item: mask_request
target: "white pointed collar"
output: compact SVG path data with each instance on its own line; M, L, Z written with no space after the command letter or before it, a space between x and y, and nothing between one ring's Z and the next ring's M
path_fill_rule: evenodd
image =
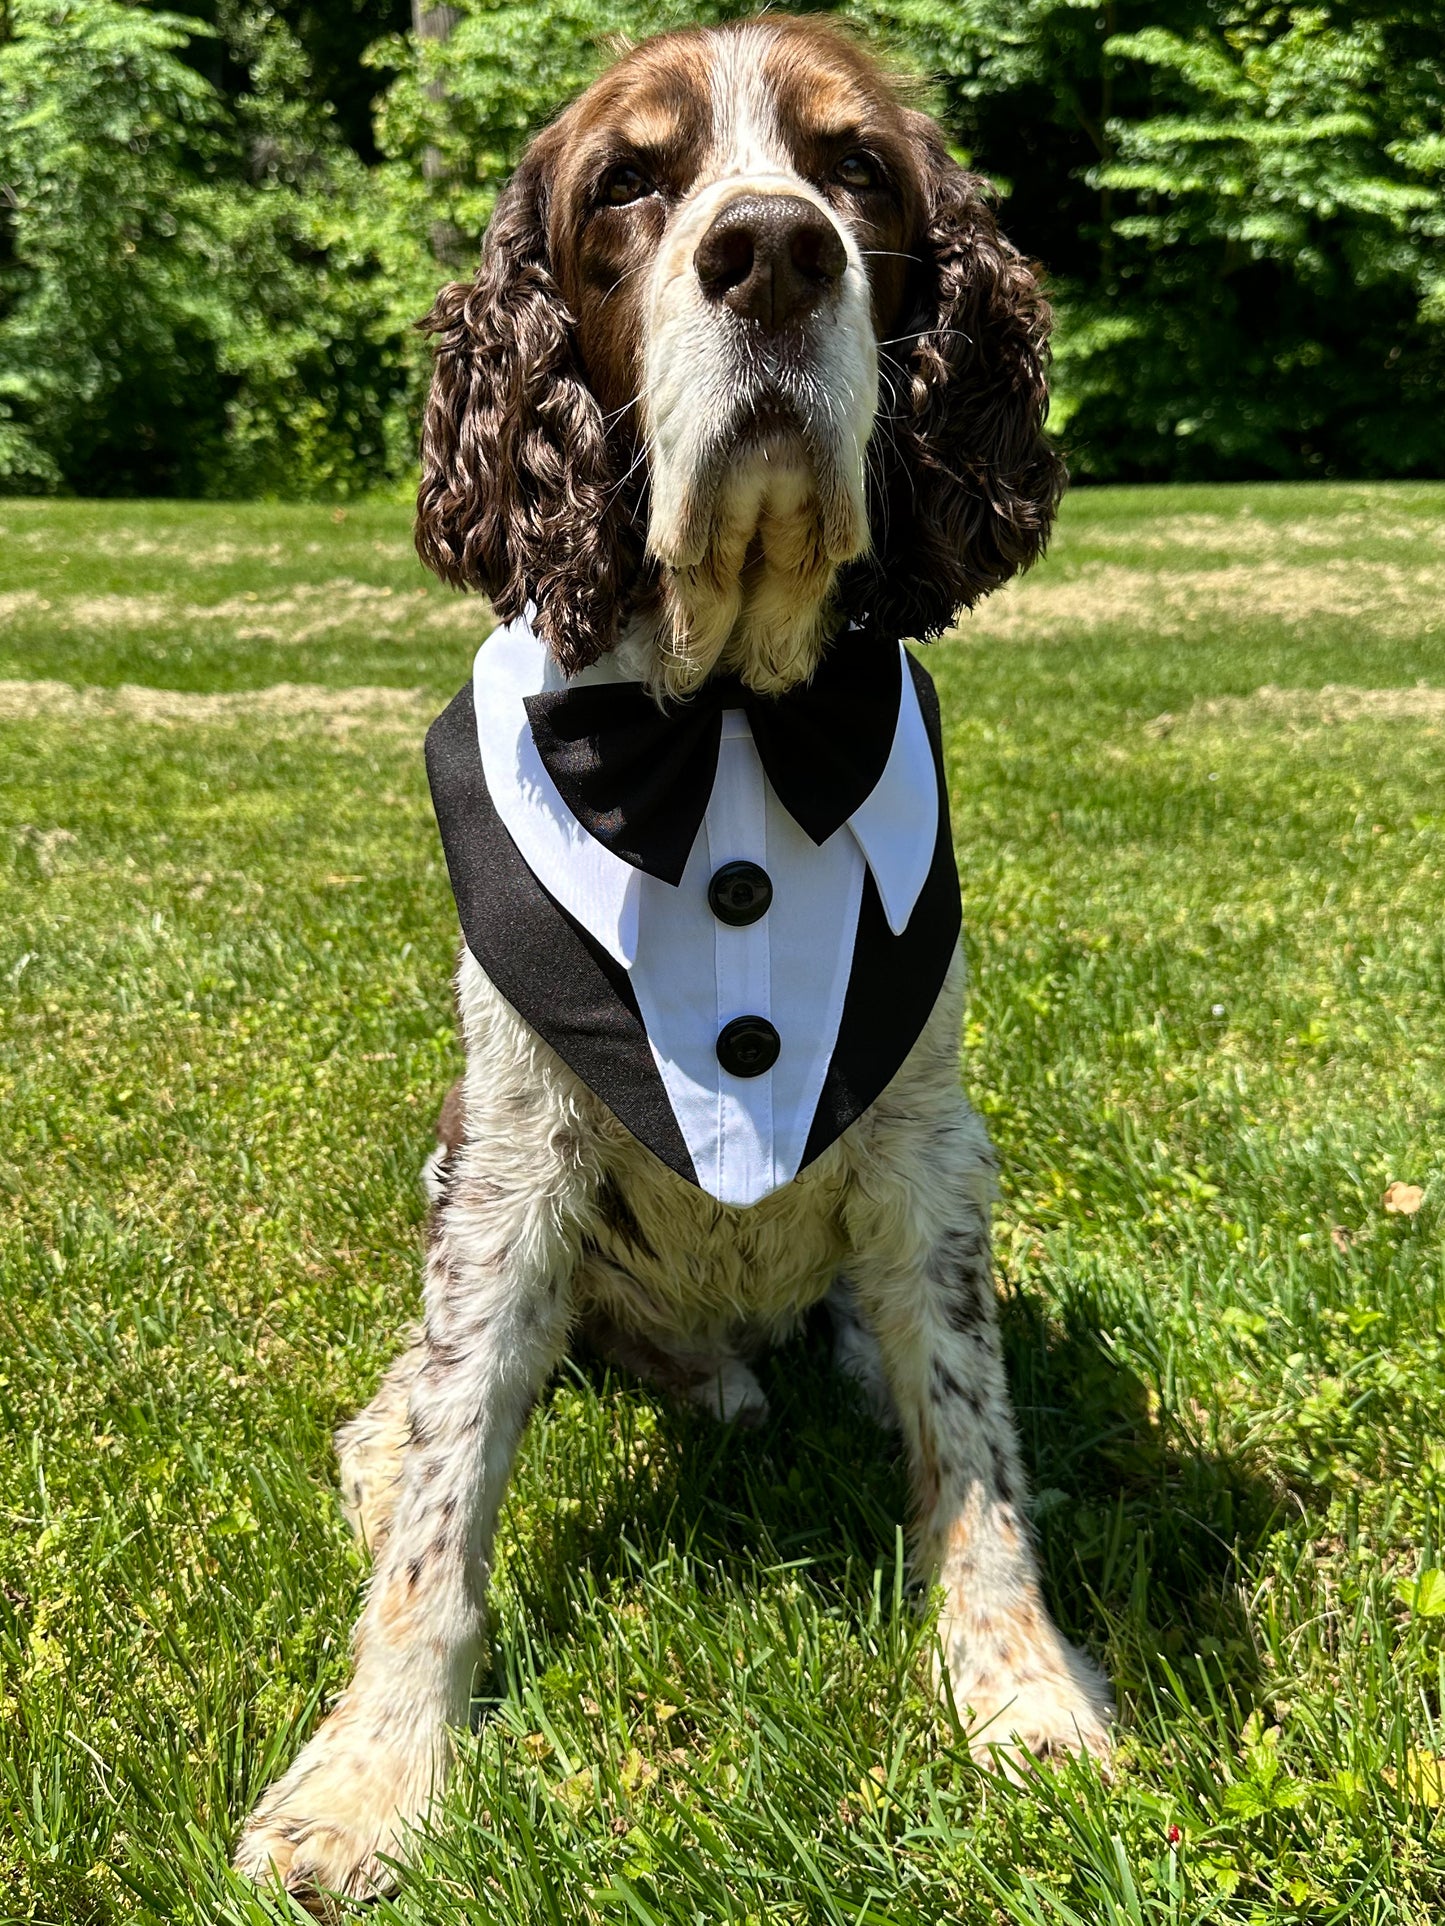
M524 703L528 696L565 687L630 680L610 655L569 679L564 678L524 617L496 630L480 647L473 668L473 694L483 775L497 814L540 884L624 968L636 959L642 873L598 842L568 809L536 749ZM889 927L896 936L906 928L933 861L938 829L938 786L933 757L902 643L899 719L888 760L871 793L846 822L874 878Z

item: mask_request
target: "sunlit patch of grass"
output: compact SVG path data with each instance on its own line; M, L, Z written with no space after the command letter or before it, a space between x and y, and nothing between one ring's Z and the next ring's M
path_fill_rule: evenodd
M359 504L342 508L152 502L77 503L0 500L0 677L43 677L81 685L139 684L198 691L245 689L278 682L431 687L438 695L451 693L452 669L486 634L491 618L480 598L459 596L426 574L414 554L407 515L393 506Z
M775 1415L762 1433L735 1436L569 1367L528 1432L502 1530L490 1669L456 1790L387 1920L875 1922L1426 1922L1445 1904L1445 1585L1440 1537L1445 1082L1442 719L1428 700L1346 703L1311 691L1445 689L1445 638L1426 578L1445 489L1095 491L1070 500L1055 558L1019 592L1033 627L969 630L930 654L943 702L973 983L963 1073L1004 1154L998 1244L1005 1331L1050 1598L1118 1681L1124 1718L1113 1785L1078 1767L1017 1791L981 1780L926 1688L927 1642L899 1564L902 1470L831 1375L817 1330L764 1367ZM448 1002L453 918L414 739L392 714L201 710L87 699L0 722L6 785L0 844L0 1178L0 1403L11 1444L0 1494L0 1918L62 1922L264 1920L298 1916L233 1884L224 1867L235 1821L346 1676L346 1635L365 1574L333 1494L329 1432L371 1389L418 1303L419 1162L456 1054ZM22 594L69 554L67 593L222 603L350 578L415 589L399 512L3 504L5 592ZM465 676L481 610L459 627L242 641L238 613L179 632L30 624L0 674L194 691L383 684L443 700ZM1247 574L1293 553L1396 568L1419 619L1298 624L1250 597ZM1240 585L1162 641L1138 606L1070 629L1052 586L1101 561L1158 577L1217 565ZM1384 1209L1390 1183L1418 1187L1415 1210Z

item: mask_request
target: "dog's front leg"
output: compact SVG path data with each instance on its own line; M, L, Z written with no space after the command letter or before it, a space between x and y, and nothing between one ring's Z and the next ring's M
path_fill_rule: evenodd
M850 1215L854 1254L848 1270L861 1309L875 1336L909 1452L919 1573L942 1587L939 1639L955 1702L969 1722L970 1743L981 1762L1015 1774L1024 1756L1083 1751L1106 1759L1111 1695L1091 1660L1064 1641L1044 1605L1024 1513L1025 1489L997 1332L988 1221L992 1157L977 1121L961 1103L924 1136L913 1117L898 1158L883 1157Z
M575 1250L575 1219L587 1189L566 1153L534 1142L526 1156L512 1115L504 1138L458 1148L454 1175L436 1217L427 1260L425 1328L417 1346L393 1517L384 1537L355 1637L355 1671L348 1691L248 1820L235 1858L238 1869L256 1879L278 1876L291 1892L369 1896L392 1883L380 1856L402 1852L405 1830L422 1816L447 1775L450 1727L464 1722L484 1627L483 1606L493 1529L516 1446L532 1402L565 1342Z

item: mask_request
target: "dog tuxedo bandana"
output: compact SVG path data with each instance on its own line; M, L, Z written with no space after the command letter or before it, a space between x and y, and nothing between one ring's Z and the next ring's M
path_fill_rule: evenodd
M848 630L831 643L811 683L771 699L727 677L714 677L688 700L663 705L608 658L565 680L525 620L496 631L478 651L472 679L428 731L428 776L465 942L498 991L639 1140L680 1175L724 1203L750 1206L804 1170L885 1089L923 1029L949 968L961 921L933 682L902 646Z

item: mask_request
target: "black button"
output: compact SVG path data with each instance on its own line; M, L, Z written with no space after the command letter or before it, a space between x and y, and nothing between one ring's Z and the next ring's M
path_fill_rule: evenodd
M773 1025L761 1016L749 1015L736 1018L724 1026L717 1039L716 1053L721 1066L731 1074L740 1077L755 1077L770 1070L780 1054L780 1038Z
M744 860L726 863L713 875L708 886L708 902L715 916L728 926L741 927L753 924L767 912L772 899L772 884L766 872L757 864Z

